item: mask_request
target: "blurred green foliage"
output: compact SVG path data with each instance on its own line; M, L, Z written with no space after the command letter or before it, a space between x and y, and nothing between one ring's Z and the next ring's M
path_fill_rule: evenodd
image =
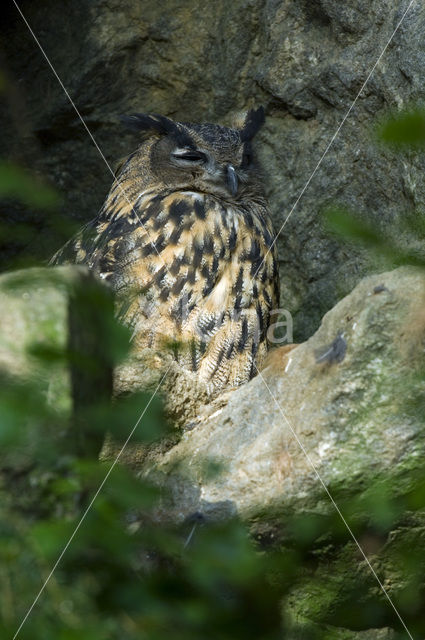
M61 198L55 189L40 177L15 162L0 160L0 269L9 269L38 265L41 261L51 256L56 248L65 242L76 230L76 223L65 218L61 213Z
M159 399L144 393L109 401L110 369L127 354L128 334L114 321L111 301L87 289L75 291L73 325L77 339L60 351L43 342L28 348L43 368L66 367L74 377L74 408L50 406L41 378L24 382L2 373L0 379L0 629L0 638L12 638L109 470L109 476L17 637L30 640L157 640L242 639L351 640L355 637L348 630L388 627L396 630L392 638L404 639L408 637L354 543L344 523L330 504L327 513L274 514L272 519L281 524L277 532L259 534L256 525L252 530L237 520L220 523L209 522L198 515L178 526L156 524L154 513L163 497L155 487L130 473L125 467L98 460L98 453L106 433L123 442L146 407L150 404L133 437L145 447L170 433ZM339 494L338 488L328 487L382 581L391 576L386 586L415 640L425 636L424 545L425 515L425 470L405 471L396 488L381 476L359 496ZM424 265L422 254L398 246L395 240L340 207L326 213L329 226L343 238L363 244L392 263ZM56 199L18 171L4 164L0 168L0 193L34 206L52 206ZM419 144L424 118L408 116L390 120L382 130L383 141L412 144L412 127L416 126L415 142ZM406 227L416 240L425 227L415 215L406 218ZM415 420L424 404L417 394L405 406ZM78 340L82 324L97 328ZM79 395L82 381L90 393Z
M0 161L0 198L12 198L17 199L27 206L44 209L50 209L54 210L59 204L59 197L56 191L44 184L41 180L36 178L29 172L16 165L4 161Z
M347 241L360 244L370 252L372 261L379 260L381 266L388 269L403 265L408 265L425 267L425 216L419 212L414 215L406 215L402 222L386 232L369 222L361 218L354 212L343 206L334 205L325 209L324 218L328 230ZM418 247L418 240L422 241Z
M385 144L398 150L420 150L425 148L425 111L423 107L411 107L403 111L386 116L378 125L376 130L378 140L380 140Z
M155 487L135 477L124 467L97 459L105 434L124 442L141 414L145 413L132 439L145 445L166 436L169 430L158 396L152 400L149 392L111 400L102 392L109 389L108 375L99 375L124 357L128 348L128 332L116 323L108 295L96 294L83 279L69 297L72 302L72 331L79 334L61 351L34 344L28 348L44 371L61 364L77 371L73 399L79 403L79 412L49 406L41 379L21 380L3 377L0 395L0 442L3 462L0 473L0 615L0 638L12 637L87 508L87 514L35 607L19 634L19 638L155 638L280 638L281 623L280 604L282 591L268 577L271 557L259 555L245 528L238 522L208 525L191 521L180 527L155 525L150 514L158 506L159 492ZM89 510L92 498L110 470L107 482ZM86 427L85 449L81 451L79 430ZM85 395L75 393L79 384L90 391ZM91 341L79 335L87 329Z
M361 215L343 205L335 204L322 211L326 229L346 242L359 244L368 250L371 263L376 263L378 269L387 268L394 268L401 265L425 266L425 210L406 211L400 219L392 221L391 225L380 224L379 217L374 214L371 221L367 214ZM400 155L412 157L416 154L425 152L425 107L412 106L404 110L388 114L375 123L372 134L378 143Z

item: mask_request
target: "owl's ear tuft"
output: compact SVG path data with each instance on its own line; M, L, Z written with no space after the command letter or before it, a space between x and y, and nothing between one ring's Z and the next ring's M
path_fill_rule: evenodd
M165 134L176 133L178 130L177 124L165 116L154 114L150 114L134 113L136 114L125 115L121 115L120 118L121 123L127 128L132 131L139 132L144 132L155 131L160 134Z
M130 130L147 135L153 131L163 135L171 135L179 146L194 147L194 143L190 136L183 126L164 116L156 114L145 114L138 113L134 114L120 116L120 121Z
M243 142L252 140L252 139L263 125L265 121L265 114L264 107L262 106L257 109L253 109L249 110L246 116L243 126L240 131L240 137Z

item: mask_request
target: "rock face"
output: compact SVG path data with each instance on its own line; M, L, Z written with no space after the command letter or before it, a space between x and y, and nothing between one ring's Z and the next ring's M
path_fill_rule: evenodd
M52 272L42 268L38 269L23 270L2 275L0 279L0 371L16 378L30 378L37 376L44 386L46 395L58 409L70 409L70 379L62 364L55 367L42 369L39 360L30 353L36 347L48 347L51 351L64 352L67 342L67 325L69 288L80 270L65 268Z
M183 518L196 511L216 517L236 513L248 518L274 507L280 515L285 512L333 508L319 479L339 493L346 491L357 495L374 480L390 475L396 485L404 472L420 462L425 451L425 417L414 412L414 396L424 387L416 375L425 365L425 273L413 268L401 268L394 271L367 277L325 316L319 329L308 341L287 352L278 349L270 354L268 366L253 380L231 394L226 405L184 435L180 443L167 453L156 469L172 478L170 485L175 493L174 516ZM216 464L219 470L215 475L210 472L210 464Z
M234 113L254 104L265 104L268 119L259 142L276 230L281 228L295 203L296 207L279 237L282 303L294 316L295 340L305 340L317 328L324 313L352 289L361 276L377 269L364 252L331 239L323 230L319 213L323 206L338 199L383 229L397 229L407 211L424 207L423 155L398 156L375 145L370 124L388 109L397 109L424 98L423 69L425 58L425 7L415 1L301 200L296 200L409 3L377 0L356 0L347 4L336 0L281 2L270 0L203 3L188 1L80 0L68 4L65 18L62 6L52 0L42 3L22 1L21 8L111 166L135 147L135 139L124 135L116 119L119 114L137 111L157 112L185 120L230 122ZM9 126L4 126L4 154L19 159L49 178L64 197L63 218L79 225L95 216L112 182L111 175L12 3L3 22L5 55L3 65L8 78ZM59 230L46 215L8 206L7 218L11 223L12 246L4 247L4 266L14 257L48 258L72 232ZM26 221L37 240L30 245L18 235L20 222Z
M295 586L285 615L294 628L294 638L369 639L396 637L389 627L398 622L391 618L392 608L383 596L378 612L372 606L369 618L364 613L373 597L383 595L331 501L334 497L351 527L358 526L359 512L369 523L369 533L359 539L395 602L413 605L414 594L424 588L422 559L425 547L425 520L419 515L408 515L408 503L400 508L390 504L407 495L422 495L422 463L425 450L425 418L423 410L425 353L425 271L413 268L403 268L365 278L325 316L319 329L309 340L291 350L279 348L270 354L269 364L254 380L230 394L226 406L212 409L195 428L185 433L179 443L147 466L141 474L169 489L155 518L195 523L238 515L247 520L260 540L284 543L294 535L310 537L320 519L334 516L349 541L327 550L311 576ZM404 515L402 527L384 535L374 518L388 510ZM400 562L400 549L409 549L416 555L412 563ZM294 534L291 522L302 515L308 523ZM338 617L339 606L352 611L350 620ZM383 627L359 633L360 628Z
M71 266L67 267L25 269L0 276L0 377L3 382L23 384L22 394L37 393L38 403L45 403L56 415L59 423L61 416L73 416L74 443L78 450L88 451L91 445L83 432L91 432L82 421L81 416L93 403L94 397L99 402L109 402L112 394L113 370L110 343L104 336L114 337L117 343L119 339L110 320L113 312L113 301L111 291L86 268ZM100 450L104 435L97 435L96 452ZM25 385L30 385L26 392Z

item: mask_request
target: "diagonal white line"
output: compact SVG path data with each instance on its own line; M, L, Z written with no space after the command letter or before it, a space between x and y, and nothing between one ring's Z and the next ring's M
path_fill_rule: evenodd
M116 465L147 410L163 382L171 367L170 365L155 389L146 405L116 457L101 483L93 496L89 504L78 522L47 577L23 619L13 638L15 640L20 632L22 628L45 589L50 579L58 566L71 543L93 505L95 501Z
M197 523L195 523L192 528L183 546L183 549L187 549L186 548L189 544L192 538L197 526Z
M117 185L120 190L122 195L130 206L147 235L151 244L168 272L168 267L164 260L158 251L155 244L133 205L128 198L124 188L122 187L120 182L116 177L114 172L87 125L70 95L60 78L47 55L28 22L17 3L16 0L12 0L15 6L40 50L46 61L60 85L93 143L114 179L113 183Z
M339 125L321 156L316 166L299 194L296 200L267 251L254 276L254 279L263 265L264 261L276 242L279 236L303 195L307 189L318 170L329 150L333 144L340 131L356 104L359 98L369 81L388 47L405 18L415 0L411 0L386 44L370 71L351 105Z
M285 422L288 426L307 460L322 486L349 533L359 550L376 580L411 640L414 640L399 612L395 606L391 598L378 576L346 520L322 478L308 453L296 433L289 420L285 414L280 404L269 387L260 370L256 367L258 373Z

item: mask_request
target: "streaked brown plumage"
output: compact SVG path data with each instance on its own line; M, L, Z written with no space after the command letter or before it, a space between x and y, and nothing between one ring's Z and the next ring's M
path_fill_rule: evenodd
M91 222L52 259L54 263L73 262L86 264L111 284L117 294L119 316L132 328L135 350L146 347L163 348L173 340L180 346L173 351L182 366L194 371L214 391L244 383L255 374L267 351L267 333L271 310L278 307L279 294L277 260L270 217L262 188L261 176L251 148L251 140L264 121L264 111L249 111L240 130L209 124L176 123L166 117L138 114L124 118L125 122L142 135L141 145L125 161L98 216Z

